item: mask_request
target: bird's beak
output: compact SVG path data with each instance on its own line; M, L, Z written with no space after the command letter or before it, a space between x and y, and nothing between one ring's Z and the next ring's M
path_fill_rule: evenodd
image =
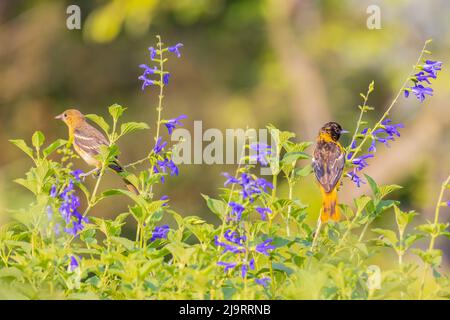
M341 130L341 132L339 133L344 134L348 133L351 131L345 130Z
M60 120L63 118L63 114L61 114L57 116L54 118Z

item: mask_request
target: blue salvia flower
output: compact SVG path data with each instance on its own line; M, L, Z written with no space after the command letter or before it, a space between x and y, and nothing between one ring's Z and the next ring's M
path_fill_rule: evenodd
M262 220L266 221L268 216L268 214L272 213L272 212L269 208L257 207L256 206L256 210L260 215Z
M240 221L242 216L243 211L245 210L245 207L238 203L234 202L229 202L229 205L232 209L229 217L228 218L229 220Z
M219 241L218 236L213 237L215 241L215 245L219 247L223 247L224 248L223 253L230 252L236 254L245 252L245 248L242 247L244 246L234 243L236 242L228 243Z
M352 171L347 173L347 176L350 177L351 181L353 181L357 186L359 188L361 184L365 184L365 182L357 175L355 171Z
M446 202L446 204L449 208L450 206L450 201Z
M183 45L182 43L179 43L174 46L169 47L167 48L169 52L172 52L176 54L179 59L181 56L181 54L179 50L179 49L184 46Z
M169 81L170 75L169 73L165 73L163 76L163 81L164 85L168 85Z
M159 137L157 141L155 146L154 146L153 150L155 154L159 154L164 148L167 144L167 142L162 142L162 137Z
M143 69L144 69L144 72L142 76L152 75L153 74L158 71L157 67L155 66L152 68L145 64L142 64L138 66Z
M412 79L415 85L405 88L404 93L404 97L408 98L411 91L415 95L420 102L423 102L426 96L426 95L433 96L433 89L429 87L426 87L422 84L426 83L430 85L431 84L429 80L430 78L435 79L437 78L437 71L440 71L442 66L442 62L438 61L426 60L424 65L419 67L422 71L416 73Z
M267 287L268 285L268 283L271 279L269 277L265 277L263 278L257 278L255 279L255 283L264 286L262 287Z
M273 240L274 239L269 238L264 241L256 246L255 249L256 251L265 255L269 256L268 250L272 250L276 247L270 244Z
M242 264L241 269L241 274L242 278L245 278L247 274L248 270L248 265L244 264Z
M240 245L244 245L245 240L246 242L246 237L244 236L240 237L237 232L231 230L227 230L224 235L224 238L228 241L235 244Z
M169 231L169 226L167 225L162 225L164 226L159 226L155 227L152 233L152 237L150 239L152 242L156 240L157 239L167 239L167 235Z
M437 71L440 71L442 66L442 62L438 61L426 60L424 65L423 66L423 70L432 75L435 77L437 76Z
M156 165L152 168L155 173L160 173L160 169L163 173L167 173L168 169L170 171L170 175L172 176L176 175L177 177L179 173L179 171L177 167L174 162L170 159L166 159L162 160L158 160ZM165 179L163 175L161 178L161 182L165 183ZM159 166L159 170L158 168L157 166Z
M221 261L217 262L217 265L226 267L224 268L224 272L226 272L231 269L235 268L237 265L237 263L233 262L226 262Z
M83 174L83 171L79 169L72 171L71 173L74 178L79 182L81 181L80 179L80 175Z
M151 86L155 84L155 81L151 80L152 79L147 79L146 77L141 75L141 76L137 78L142 81L143 81L142 88L142 90L145 90L146 87Z
M69 269L69 271L73 271L77 268L79 267L79 263L76 257L72 255L70 258Z
M426 95L432 96L433 94L433 89L428 87L424 87L423 85L419 84L416 85L411 87L410 86L410 91L415 94L418 99L422 102L424 101ZM405 90L404 95L406 96L404 97L409 97L409 90Z
M162 196L160 199L161 201L170 200L168 196L166 195ZM168 206L168 203L167 202L162 205L163 206Z
M272 150L270 146L264 143L254 143L250 145L250 148L255 151L256 151L256 154L250 156L250 160L255 161L259 163L264 166L268 165L267 157L272 155Z
M149 47L148 49L150 52L150 59L153 60L156 58L157 50L153 47Z
M355 158L352 160L352 164L357 165L356 170L359 171L363 169L368 166L366 159L371 158L375 157L374 156L373 154L368 154Z
M50 196L54 198L57 196L57 189L55 185L54 184L51 188L50 192Z
M225 172L221 174L227 178L227 179L224 184L224 186L227 186L229 184L236 184L240 182L239 178L236 178Z
M170 134L172 134L173 130L177 127L175 126L180 126L184 125L179 121L188 117L185 115L180 115L180 116L173 119L168 120L165 124L166 128L167 127L169 135Z
M243 188L240 193L244 199L248 199L252 202L254 202L256 196L260 195L263 191L268 193L268 189L273 189L273 185L269 182L263 178L255 178L251 175L244 172L241 176L237 178L232 176L227 173L222 173L227 179L224 185L226 186L229 184L237 184Z

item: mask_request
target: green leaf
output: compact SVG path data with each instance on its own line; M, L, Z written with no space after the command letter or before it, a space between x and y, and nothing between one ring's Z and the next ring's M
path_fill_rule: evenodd
M104 118L95 114L88 114L84 116L94 122L107 134L109 133L110 127L106 121L105 122Z
M127 250L131 250L135 247L135 243L131 240L127 238L122 237L118 237L112 236L111 239L114 242L121 245L127 249Z
M364 210L368 203L372 200L369 196L364 195L360 197L356 199L355 198L355 203L357 210L356 215L358 215L359 216L363 210Z
M383 236L383 242L387 244L388 246L395 247L398 242L398 239L396 234L394 231L385 229L377 228L371 230L374 232L380 234Z
M220 218L223 218L225 214L227 209L227 205L224 201L211 198L209 196L202 194L202 196L206 201L208 208L215 214Z
M32 139L32 145L37 149L39 149L43 144L45 140L45 138L44 134L40 131L37 131L33 134Z
M45 158L46 157L50 155L52 153L57 149L66 144L67 142L67 140L62 139L58 139L52 143L43 150L43 154Z
M400 230L405 230L406 226L410 223L416 214L414 211L404 212L397 207L399 206L394 205L394 208L397 225L398 225Z
M150 128L146 123L142 122L126 122L128 123L123 123L121 126L121 131L120 136L139 130L149 129Z
M116 121L121 117L123 113L126 109L118 104L112 104L108 109L109 112L113 119Z
M383 186L379 186L378 191L377 197L378 195L379 199L383 199L385 196L394 191L400 189L404 187L397 185L387 185Z
M14 140L8 140L24 152L33 159L34 159L33 153L33 149L27 145L25 141L21 139L15 139L17 140L12 139Z
M297 177L305 177L310 175L313 171L312 165L310 164L309 164L302 168L298 168L294 169L294 176Z
M296 161L300 159L309 159L310 157L307 153L301 152L289 152L285 154L281 162L283 163L281 164L291 164Z
M371 177L366 174L365 175L365 176L374 195L378 195L379 193L379 188L375 181Z

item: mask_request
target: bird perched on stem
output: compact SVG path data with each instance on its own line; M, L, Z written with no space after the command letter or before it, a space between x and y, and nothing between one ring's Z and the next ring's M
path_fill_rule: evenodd
M99 169L101 168L102 164L100 160L98 160L96 156L100 154L100 147L104 145L109 146L110 144L108 140L101 132L87 122L85 116L79 111L75 109L70 109L65 111L61 114L55 117L55 119L59 119L66 123L69 130L69 139L73 144L75 150L86 163ZM116 160L108 164L108 167L120 175L125 183L128 190L136 194L140 194L137 189L127 178L122 175L126 172Z
M315 150L314 151L312 163L316 178L319 183L322 196L321 222L327 222L328 220L339 221L340 215L337 205L337 190L343 171L345 164L345 150L338 141L341 135L348 132L341 127L337 122L328 122L320 129Z

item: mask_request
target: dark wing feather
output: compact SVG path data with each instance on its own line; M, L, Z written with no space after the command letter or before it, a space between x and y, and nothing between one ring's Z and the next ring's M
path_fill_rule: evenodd
M345 154L337 144L332 142L327 142L319 141L314 152L313 163L313 168L317 179L327 193L332 191L335 187L339 181L342 175L345 164Z
M90 155L94 156L98 155L100 150L100 146L105 145L109 145L108 141L103 134L93 127L87 124L87 125L81 127L74 130L74 143L83 151Z

